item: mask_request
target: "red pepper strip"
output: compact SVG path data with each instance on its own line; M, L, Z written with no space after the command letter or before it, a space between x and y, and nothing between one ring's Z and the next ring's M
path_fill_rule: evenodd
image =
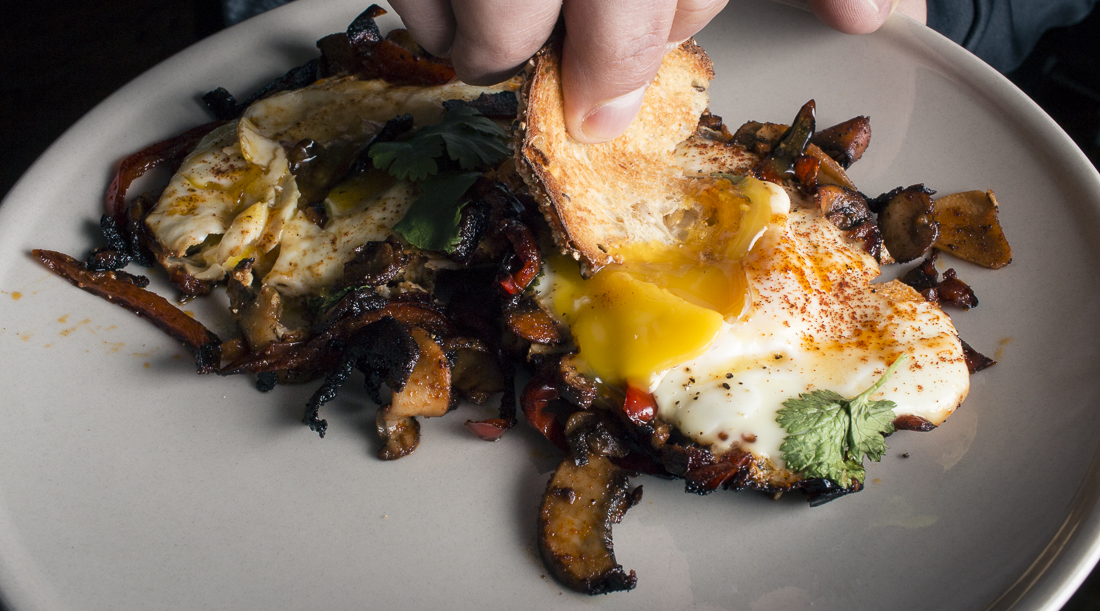
M793 169L796 181L800 183L804 191L811 193L816 190L818 183L818 175L820 168L820 161L815 157L808 155L800 155L795 161Z
M630 421L639 426L643 426L649 423L656 416L657 408L657 403L653 394L629 384L627 387L623 408L626 415Z
M467 420L465 426L473 433L483 440L488 441L495 441L501 438L510 428L508 422L503 419L497 418L480 421Z
M132 182L154 168L166 162L170 162L175 165L182 163L183 158L192 151L202 138L217 127L224 125L225 121L215 121L192 129L172 138L155 143L125 158L121 163L105 195L105 213L115 219L119 226L126 226L126 193Z
M502 230L512 246L516 257L520 260L521 266L517 271L509 273L506 269L500 280L501 287L509 294L514 295L521 293L537 275L541 267L541 257L535 237L527 227L518 221L510 220L503 223Z
M724 455L708 464L689 467L685 476L687 491L699 494L705 494L716 490L723 486L737 488L744 483L737 480L746 476L751 465L752 455L748 452L737 449L732 449Z
M563 427L554 415L543 410L553 401L557 400L560 396L553 370L546 369L536 374L527 384L521 396L521 405L525 416L530 423L555 445L561 449L568 450L568 444Z
M47 250L33 250L32 252L45 266L77 287L125 308L138 315L146 318L174 338L182 342L194 355L199 373L208 373L216 370L220 359L220 340L213 332L162 297L119 278L115 272L109 271L94 272L87 269L83 263L65 254Z

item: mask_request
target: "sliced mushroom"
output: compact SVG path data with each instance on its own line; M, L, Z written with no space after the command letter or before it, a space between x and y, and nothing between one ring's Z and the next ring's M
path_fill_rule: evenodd
M397 241L391 238L390 240L369 242L357 248L354 257L344 265L342 284L347 287L370 286L374 287L384 285L400 276L408 261L408 256L404 253L402 245Z
M385 413L385 409L379 409L376 418L377 433L384 444L378 451L379 460L395 460L410 454L418 447L420 427L416 419L411 417L392 419Z
M870 142L871 132L869 117L859 116L852 119L820 131L813 136L812 142L819 147L845 169L849 168L854 162L860 159Z
M378 454L381 460L394 460L410 453L418 446L420 428L415 416L436 417L446 414L454 403L451 391L451 366L442 347L423 329L413 327L409 332L419 348L419 357L412 372L402 388L395 390L389 404L379 409L376 418L376 426L383 445Z
M816 191L815 198L816 202L825 217L833 224L843 230L848 230L874 218L865 198L856 190L840 186L830 185L823 185Z
M847 188L854 191L857 190L855 185L848 176L842 166L816 145L812 143L807 146L805 154L813 157L818 160L820 165L817 178L818 183L822 185L835 185Z
M583 409L589 409L597 395L597 388L594 382L582 374L578 369L575 362L575 354L564 355L560 360L558 371L559 375L558 384L559 393L563 399Z
M283 324L283 305L281 295L272 286L264 286L258 290L254 286L254 280L252 272L253 259L244 259L232 272L227 282L227 294L230 300L230 310L248 345L250 351L255 352L276 342L293 341L300 339L305 331L293 331Z
M927 258L919 265L908 272L902 277L901 281L918 291L927 301L939 305L948 305L962 308L968 310L977 306L978 301L972 289L964 282L958 278L954 269L948 269L943 274L943 280L939 280L939 273L935 267L936 253L934 249Z
M392 317L386 316L359 329L347 339L337 365L330 369L325 381L308 402L302 421L323 438L327 429L327 421L319 417L320 407L335 398L340 388L347 380L355 369L361 370L365 378L364 385L370 397L377 403L381 403L379 388L384 382L396 393L400 393L405 387L420 359L420 347L404 326ZM293 370L295 367L275 367L275 370Z
M505 321L509 329L518 336L530 342L543 345L557 345L563 341L563 334L554 318L546 312L532 299L524 299L514 305L506 308Z
M451 366L441 346L423 329L414 327L409 331L420 350L420 355L412 372L403 387L394 393L390 404L386 409L388 417L399 418L415 416L436 417L446 414L452 405L451 383L452 377Z
M934 219L941 228L934 247L987 268L998 269L1010 263L1012 258L1011 249L999 223L997 199L992 191L971 191L944 196L935 201Z
M480 340L469 340L459 345L452 341L448 342L447 351L453 354L452 382L455 389L462 397L482 406L490 396L504 390L504 376L499 363L490 350Z
M628 493L627 473L604 456L592 455L581 465L571 457L564 459L549 482L538 517L539 549L544 561L556 578L573 590L592 595L634 589L636 582L634 570L627 573L614 557L611 526L620 521L628 508L638 501L641 495Z
M899 188L875 200L882 206L878 219L878 224L887 250L899 262L903 263L917 259L929 250L939 235L939 229L933 215L933 202L930 196L935 193L920 184L904 188Z
M837 185L822 185L816 190L815 199L824 216L837 227L845 231L847 236L851 239L863 242L865 250L880 263L885 263L882 248L882 236L865 197L856 190Z

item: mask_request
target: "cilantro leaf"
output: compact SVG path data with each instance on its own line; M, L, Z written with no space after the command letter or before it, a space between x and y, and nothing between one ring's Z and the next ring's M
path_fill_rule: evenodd
M387 171L392 175L400 179L412 181L418 181L438 173L438 165L434 158L443 154L444 147L441 141L430 139L417 140L411 139L403 142L383 142L374 144L368 152L376 168Z
M372 146L368 153L375 167L386 171L400 179L416 182L438 173L440 168L436 159L446 154L449 159L458 163L463 170L483 169L501 161L509 155L508 134L493 121L468 108L459 107L447 110L442 122L419 129L404 141L378 143Z
M476 172L458 174L444 173L421 182L422 193L418 199L414 201L403 218L393 227L393 231L418 248L433 251L452 252L459 242L459 226L461 219L461 212L466 202L462 197L481 175Z
M445 141L448 156L459 163L463 170L473 170L478 168L492 165L504 159L510 152L507 146L495 138L470 138L463 134L443 133L439 135Z
M891 365L877 382L858 396L849 400L830 390L817 390L786 401L777 413L776 420L788 433L780 447L789 469L803 473L804 477L829 479L846 488L851 486L853 480L863 481L865 477L863 462L864 456L876 462L880 460L887 448L884 437L894 431L893 421L895 404L891 401L871 401L870 397L881 389L888 379L908 357L903 354Z

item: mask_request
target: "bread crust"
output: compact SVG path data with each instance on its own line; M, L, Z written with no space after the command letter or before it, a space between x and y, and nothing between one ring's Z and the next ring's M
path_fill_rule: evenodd
M691 38L667 54L658 73L647 90L637 119L623 135L606 143L588 145L575 140L566 132L561 81L561 40L550 42L529 62L520 105L520 120L516 143L520 171L551 226L556 246L594 268L613 261L612 252L618 247L631 242L657 240L671 244L675 239L662 219L688 205L683 199L690 190L684 183L690 179L673 159L678 145L693 134L708 103L707 89L714 76L712 61Z

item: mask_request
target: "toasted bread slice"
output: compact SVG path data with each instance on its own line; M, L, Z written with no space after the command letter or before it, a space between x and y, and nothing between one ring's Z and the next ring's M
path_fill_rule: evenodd
M755 162L754 154L707 136L708 130L699 124L708 104L707 88L714 75L711 60L692 39L667 54L655 79L647 90L638 117L625 134L607 143L588 145L575 140L566 132L560 74L560 43L549 43L530 62L521 103L521 125L517 146L520 170L552 226L558 247L583 261L589 269L612 262L615 249L630 243L655 241L671 244L679 239L674 220L684 216L678 213L692 205L689 199L691 175L748 168Z

